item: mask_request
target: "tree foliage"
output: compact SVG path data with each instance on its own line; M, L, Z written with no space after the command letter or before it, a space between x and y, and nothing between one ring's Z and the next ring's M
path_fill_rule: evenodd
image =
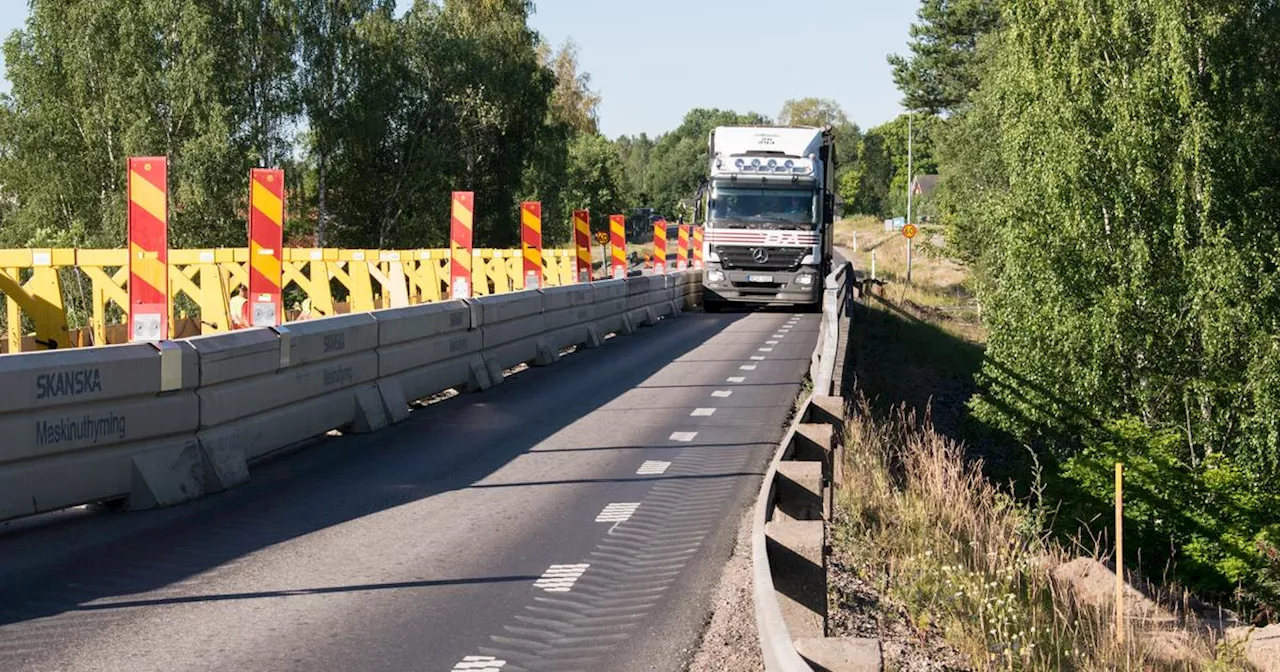
M944 161L963 162L944 169L955 239L978 270L980 296L990 335L983 394L974 401L975 415L1069 465L1064 478L1105 503L1104 480L1088 475L1099 454L1137 463L1153 472L1150 483L1192 483L1135 494L1160 505L1145 521L1173 546L1143 548L1148 569L1177 558L1179 576L1191 586L1224 593L1237 585L1246 601L1275 607L1278 598L1274 560L1280 530L1275 513L1280 445L1280 324L1279 225L1280 99L1274 84L1280 69L1280 10L1269 4L1159 0L1006 0L998 31L983 46L984 71L970 108L948 129ZM1240 490L1257 496L1242 504Z
M697 108L687 113L680 126L650 143L646 137L620 139L619 145L626 148L627 153L624 159L627 165L628 191L642 201L669 216L691 216L691 212L679 213L679 202L692 198L698 188L709 176L708 139L712 130L719 126L744 125L766 125L771 123L768 118L756 113L740 113L716 109ZM631 168L633 160L643 163L644 169L642 173ZM644 180L642 185L635 184L637 179Z
M892 54L889 59L895 82L904 95L904 104L908 109L925 111L934 114L955 110L962 107L978 84L980 73L978 45L979 38L993 30L998 25L1001 3L997 0L922 0L917 22L910 27L910 58Z
M532 4L519 0L418 0L404 17L396 18L394 0L35 0L26 25L7 40L4 51L13 88L0 105L1 245L116 246L124 244L124 159L132 154L169 156L172 246L244 245L247 169L263 164L286 167L291 243L362 247L442 245L447 238L450 190L468 189L477 192L477 242L508 246L517 240L516 198L527 196L560 203L575 135L594 132L596 96L578 70L571 45L553 59L540 59L541 39L527 24Z

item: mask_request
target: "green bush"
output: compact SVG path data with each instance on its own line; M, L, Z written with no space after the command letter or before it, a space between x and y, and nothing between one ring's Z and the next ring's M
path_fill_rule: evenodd
M1280 497L1274 486L1252 477L1246 469L1222 453L1210 453L1192 461L1185 458L1188 448L1184 434L1176 429L1152 430L1134 417L1105 424L1104 439L1091 441L1083 450L1061 462L1059 488L1078 491L1082 496L1071 496L1072 510L1059 513L1058 526L1069 527L1083 521L1095 521L1104 529L1111 528L1115 462L1125 463L1126 564L1159 579L1168 568L1178 581L1199 594L1233 596L1245 604L1272 613L1280 604L1280 586L1277 582L1276 542L1280 539L1280 524L1276 523Z

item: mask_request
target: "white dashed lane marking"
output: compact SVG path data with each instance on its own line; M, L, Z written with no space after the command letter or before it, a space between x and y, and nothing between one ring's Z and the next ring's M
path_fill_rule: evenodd
M768 340L770 341L766 341L766 345L773 346L778 344L780 342L777 340Z
M762 361L766 360L766 356L751 356L750 359L754 361Z
M680 442L691 442L696 436L698 432L675 432L670 435L669 440Z
M722 398L726 398L732 395L732 390L717 390L712 393L711 397Z
M758 351L763 352L773 352L774 349L771 347L762 347L758 349Z
M467 656L452 668L452 672L499 672L507 661L488 656Z
M714 414L716 410L715 408L697 408L692 411L690 415L695 417L699 417L710 416Z
M672 462L666 461L656 461L650 460L643 463L637 472L637 475L662 475L670 466Z
M578 564L553 565L535 582L534 586L548 592L569 592L577 581L590 566L590 564Z
M734 383L741 383L745 382L745 377L729 377L725 382Z
M785 333L780 333L772 335L772 338L777 339L781 339L785 337Z
M757 369L757 365L751 364L753 365L741 365L739 370L752 371Z
M620 502L608 504L596 518L595 522L625 522L631 517L641 504L638 502Z

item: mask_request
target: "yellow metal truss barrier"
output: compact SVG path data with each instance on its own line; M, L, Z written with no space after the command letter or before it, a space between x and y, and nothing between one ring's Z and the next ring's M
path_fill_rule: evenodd
M7 332L0 351L17 352L120 342L128 336L119 328L128 309L128 262L126 249L0 249L0 297L4 297ZM448 296L449 249L388 250L284 249L282 286L288 297L301 293L305 300L288 307L296 319L324 317L344 312L360 312L438 301ZM169 250L170 337L177 338L204 333L220 333L242 326L242 317L238 312L247 291L249 248ZM476 297L524 289L521 251L517 250L478 249L473 251L473 290ZM87 330L71 332L59 270L77 267L90 284L92 312ZM543 250L547 286L573 284L573 258L570 249ZM198 307L198 318L174 313L179 294ZM335 284L346 290L335 298ZM22 328L25 318L34 331ZM345 293L345 303L337 301Z

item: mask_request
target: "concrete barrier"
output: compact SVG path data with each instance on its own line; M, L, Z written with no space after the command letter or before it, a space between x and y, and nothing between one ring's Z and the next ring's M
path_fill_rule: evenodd
M124 499L131 508L173 504L202 495L203 468L195 435L198 419L196 362L192 352L172 342L158 346L143 344L45 352L0 357L0 520L91 502Z
M478 391L501 382L504 370L521 363L551 364L564 348L575 345L599 346L609 333L631 333L636 326L678 314L699 286L692 271L664 276L646 276L363 313L175 341L0 356L0 520L91 502L123 499L131 509L170 505L247 481L251 463L332 430L373 431L407 418L410 403L459 386Z

